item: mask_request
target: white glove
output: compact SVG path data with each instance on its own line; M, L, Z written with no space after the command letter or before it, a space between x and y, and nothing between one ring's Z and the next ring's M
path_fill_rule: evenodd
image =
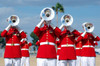
M6 28L5 30L9 31L8 30L10 29L11 25L9 24Z
M57 28L50 22L51 27L54 29Z
M17 26L16 27L20 33L24 30L21 30L21 28Z
M96 41L93 42L96 43Z
M22 41L20 42L27 41L27 40L28 39L24 38L20 40Z
M25 41L23 40L25 39L21 39L21 42Z
M62 29L64 27L63 23L59 28L60 29Z
M97 37L92 31L92 35L96 38Z
M59 41L61 39L57 38L56 37L56 41Z
M42 25L44 21L43 18L38 25L36 26L40 28Z
M84 37L86 33L86 31L80 36Z

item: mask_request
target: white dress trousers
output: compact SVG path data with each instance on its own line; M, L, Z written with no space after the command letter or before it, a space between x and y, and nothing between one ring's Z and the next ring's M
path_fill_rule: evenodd
M59 55L57 55L57 66L60 66L59 57Z
M69 66L75 66L76 66L76 60L60 60L60 66L68 66L67 64L69 63Z
M4 59L5 63L5 66L21 66L21 58L6 58Z
M76 62L76 66L81 66L81 56L77 56Z
M37 58L37 66L56 66L57 62L56 64L56 59L51 59L41 58Z
M30 66L30 62L29 57L22 57L21 60L21 66Z
M95 57L81 57L81 66L96 66L96 62Z

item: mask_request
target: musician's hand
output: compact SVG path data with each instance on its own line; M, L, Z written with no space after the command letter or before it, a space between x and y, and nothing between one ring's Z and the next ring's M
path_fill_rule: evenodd
M84 31L84 33L80 36L84 37L86 33L86 31Z
M64 24L63 24L58 28L61 29L64 27Z
M5 30L9 31L8 30L10 29L11 25L9 24L6 28Z
M37 23L39 24L36 26L40 28L45 20L42 19L40 22L41 23Z

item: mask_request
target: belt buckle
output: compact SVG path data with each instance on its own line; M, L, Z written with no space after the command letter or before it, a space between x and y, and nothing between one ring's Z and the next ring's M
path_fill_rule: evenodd
M68 48L68 43L66 45Z
M88 47L91 47L89 44Z
M49 45L49 42L46 43Z
M11 46L14 46L14 44L11 44Z

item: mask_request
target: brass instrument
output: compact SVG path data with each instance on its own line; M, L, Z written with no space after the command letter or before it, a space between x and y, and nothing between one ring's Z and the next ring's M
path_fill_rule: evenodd
M72 25L73 21L73 17L69 14L65 14L67 15L63 15L61 18L61 23L66 26L68 26Z
M53 9L48 7L45 8L41 11L40 16L43 20L48 21L52 20L55 16L55 13Z
M17 26L18 25L20 20L19 21L19 17L15 15L11 15L7 20L8 23L9 21L9 24L13 26Z
M88 22L84 22L86 23L82 23L84 24L82 25L85 31L90 33L93 32L94 28L93 24Z

